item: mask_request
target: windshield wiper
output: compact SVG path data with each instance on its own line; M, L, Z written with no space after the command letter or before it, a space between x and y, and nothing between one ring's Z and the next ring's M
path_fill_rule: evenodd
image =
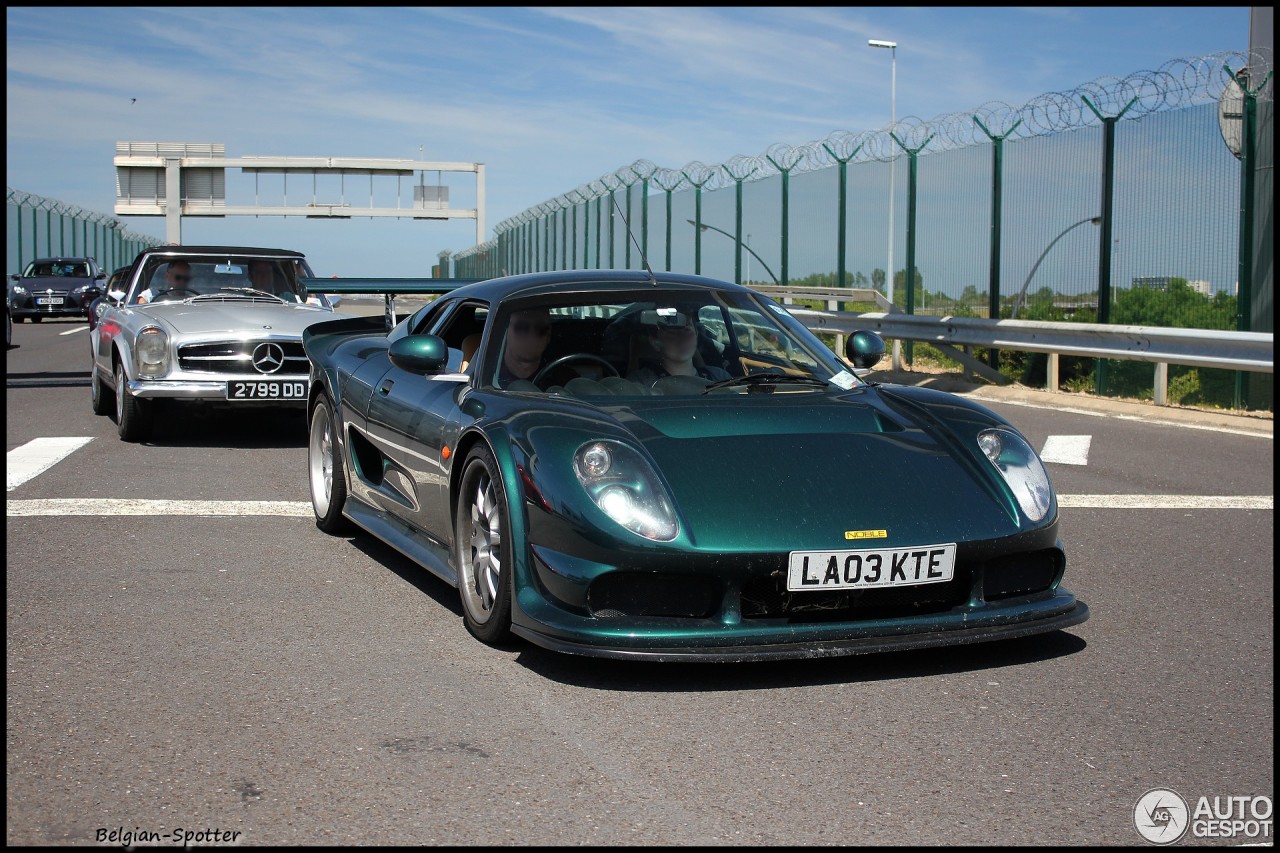
M227 291L252 295L264 296L279 299L280 297L276 294L249 287L220 287L218 291Z
M830 383L826 380L810 375L791 375L776 373L753 373L735 377L710 384L702 391L704 395L716 389L744 385L763 388L767 386L771 392L773 386L784 383L791 383L810 384L825 387Z

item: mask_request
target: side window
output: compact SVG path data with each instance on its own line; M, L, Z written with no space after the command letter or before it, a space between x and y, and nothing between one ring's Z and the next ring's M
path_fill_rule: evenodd
M437 299L417 311L408 324L409 334L427 334L444 313L454 304L454 300L442 299Z
M465 303L443 318L431 331L445 341L449 348L449 369L454 372L462 372L475 360L488 312L488 306L482 303Z

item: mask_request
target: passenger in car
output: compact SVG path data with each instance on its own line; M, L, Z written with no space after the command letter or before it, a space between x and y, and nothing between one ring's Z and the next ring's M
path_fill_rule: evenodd
M625 378L651 388L658 380L670 376L695 376L710 381L719 381L731 378L730 374L722 368L705 363L698 351L699 328L695 317L685 312L666 312L658 311L653 323L643 323L641 327L647 335L648 348L652 350L653 356L641 360L640 366Z
M252 287L266 293L278 296L286 301L299 302L299 297L285 285L279 283L274 265L270 262L263 260L254 260L249 263L249 276Z

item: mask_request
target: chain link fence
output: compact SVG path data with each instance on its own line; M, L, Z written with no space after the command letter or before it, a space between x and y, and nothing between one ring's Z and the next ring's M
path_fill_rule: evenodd
M1240 204L1248 165L1228 146L1223 92L1244 93L1256 103L1255 134L1269 140L1272 109L1271 56L1231 51L1168 62L1156 70L1096 80L1070 91L1046 93L1018 107L996 102L925 121L910 116L878 131L839 132L801 146L776 145L756 156L736 156L721 164L691 163L677 170L638 160L496 224L494 240L452 254L453 276L477 277L561 269L642 267L642 254L654 269L688 272L749 284L875 287L909 313L1271 331L1272 299L1270 274L1256 287L1240 262L1242 227L1257 235L1270 258L1272 236ZM1108 383L1088 360L1077 360L1062 379L1067 388L1125 394L1130 382ZM1209 396L1219 399L1233 380L1227 371L1199 371L1190 381L1173 375L1171 385L1193 401L1205 385L1221 386ZM987 353L993 364L1014 375L1043 371L1043 358ZM1254 403L1271 407L1270 382L1253 393ZM873 304L849 303L844 310L875 311ZM1238 387L1225 404L1241 402Z
M163 242L158 238L130 231L120 220L108 215L12 188L7 188L7 264L10 274L19 274L32 259L46 257L93 257L108 273L131 262L140 250Z

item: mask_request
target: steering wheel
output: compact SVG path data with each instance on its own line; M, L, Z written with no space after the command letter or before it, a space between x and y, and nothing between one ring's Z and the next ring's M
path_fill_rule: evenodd
M538 371L531 380L536 385L544 390L542 383L554 370L564 364L576 361L588 361L600 364L608 371L608 375L616 377L620 375L615 367L607 360L600 356L594 354L582 352L583 353L571 353L557 358Z
M161 301L161 297L165 296L172 293L184 293L193 296L199 296L200 292L187 288L179 287L163 289L159 291L153 296L152 301Z

